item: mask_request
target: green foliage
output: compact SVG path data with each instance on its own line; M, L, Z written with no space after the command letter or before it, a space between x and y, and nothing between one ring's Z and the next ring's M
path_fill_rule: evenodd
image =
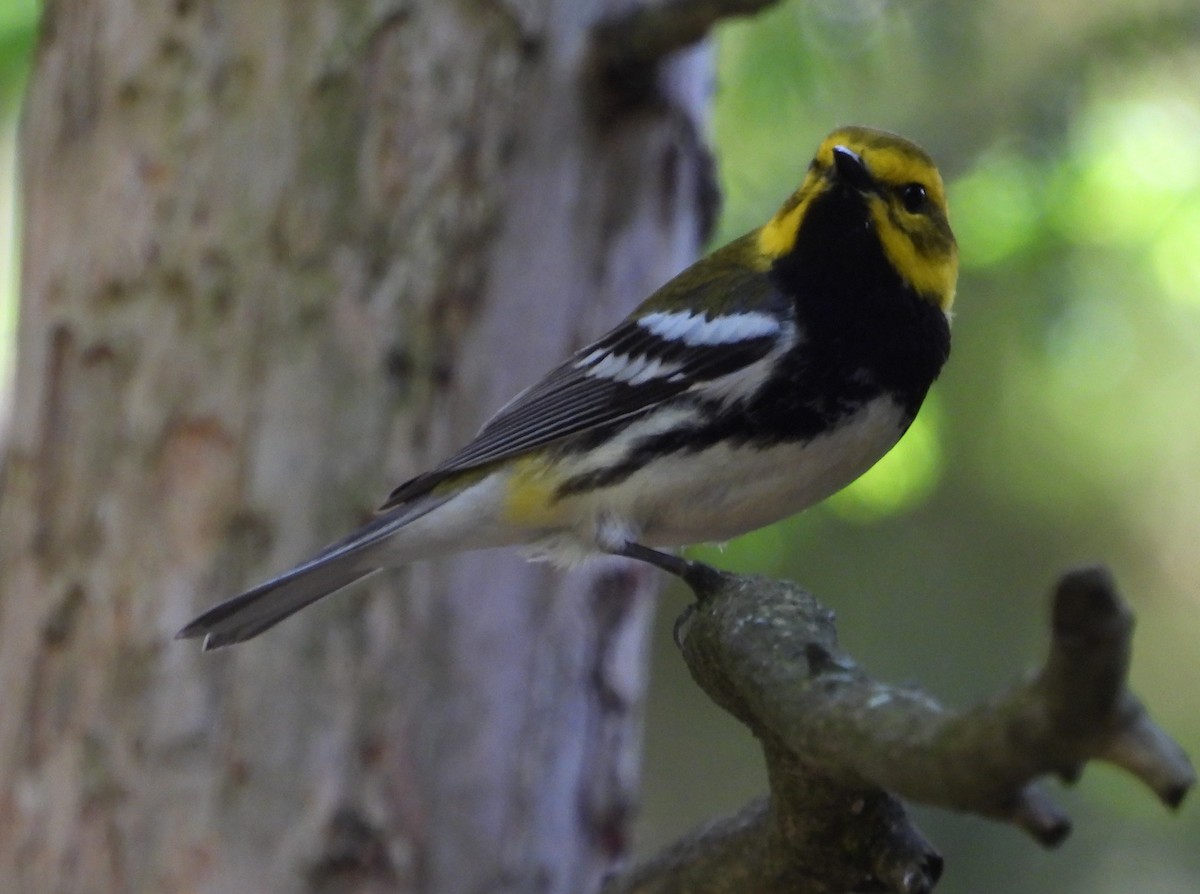
M14 111L26 78L34 44L38 14L36 0L6 0L0 7L0 119L10 117Z
M16 295L16 238L17 228L15 166L16 119L20 98L29 68L35 37L37 17L36 0L5 0L0 5L0 407L3 407L4 373L9 367L8 359L15 331Z

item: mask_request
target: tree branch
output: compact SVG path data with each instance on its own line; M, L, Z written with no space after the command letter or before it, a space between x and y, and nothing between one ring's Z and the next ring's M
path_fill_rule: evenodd
M702 41L717 23L726 18L750 15L776 4L779 0L663 0L657 3L636 5L626 12L603 19L593 28L591 54L592 85L603 110L645 102L655 95L654 82L659 63L668 56Z
M1106 569L1087 568L1065 574L1055 590L1051 650L1040 672L965 713L948 711L918 688L891 686L872 679L838 646L832 614L806 592L787 582L721 573L698 563L641 556L681 576L698 595L677 625L676 637L693 677L712 699L748 726L763 743L771 795L735 816L703 828L606 888L606 894L664 892L812 892L882 890L914 894L932 889L941 872L941 858L907 819L898 796L1017 824L1045 846L1057 845L1070 831L1070 822L1035 782L1050 773L1073 782L1089 760L1103 760L1130 771L1171 808L1178 806L1196 778L1186 754L1149 716L1126 684L1134 619Z

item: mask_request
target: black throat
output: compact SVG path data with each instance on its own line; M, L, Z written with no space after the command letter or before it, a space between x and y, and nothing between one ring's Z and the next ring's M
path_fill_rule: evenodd
M805 216L794 250L776 262L771 273L777 287L794 300L801 339L783 371L794 393L832 398L832 404L859 404L887 392L913 417L950 353L950 328L944 312L931 300L919 294L888 262L862 196L851 189L836 187L814 199ZM825 425L840 413L835 405L822 407Z
M717 443L766 447L783 442L807 441L834 429L875 399L891 399L902 408L901 428L910 424L947 358L950 344L949 324L943 311L908 285L888 263L861 196L837 189L816 198L807 213L794 250L776 262L768 275L774 289L793 303L799 335L798 343L780 359L774 374L745 402L727 406L713 401L707 421L698 427L690 424L644 438L619 465L574 477L558 487L558 497L623 480L650 461L665 454L700 451ZM612 435L608 427L571 442L578 450Z

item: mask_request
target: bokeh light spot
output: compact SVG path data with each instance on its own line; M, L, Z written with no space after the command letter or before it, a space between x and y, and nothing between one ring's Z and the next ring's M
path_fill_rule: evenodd
M1025 248L1038 232L1036 224L1040 215L1035 189L1035 177L1029 163L1015 155L999 152L984 156L973 171L953 184L950 189L951 211L964 267L986 267L1003 261Z

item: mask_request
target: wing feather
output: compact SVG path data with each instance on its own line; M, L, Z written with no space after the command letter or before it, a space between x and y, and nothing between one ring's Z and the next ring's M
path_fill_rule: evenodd
M533 386L520 393L483 426L475 438L438 467L396 488L380 511L391 509L427 492L452 476L650 411L670 399L712 381L739 372L777 349L783 339L795 339L795 328L790 323L791 304L760 272L738 267L727 276L705 279L699 292L737 293L737 306L715 312L697 311L689 322L687 310L674 311L682 320L695 325L679 327L690 340L676 338L639 323L640 313L660 296L652 297L638 313L574 355ZM780 322L772 330L759 323L750 337L738 337L736 322L751 313L759 321L769 315ZM704 326L714 335L706 340L693 334ZM679 302L683 307L704 306L708 302Z

